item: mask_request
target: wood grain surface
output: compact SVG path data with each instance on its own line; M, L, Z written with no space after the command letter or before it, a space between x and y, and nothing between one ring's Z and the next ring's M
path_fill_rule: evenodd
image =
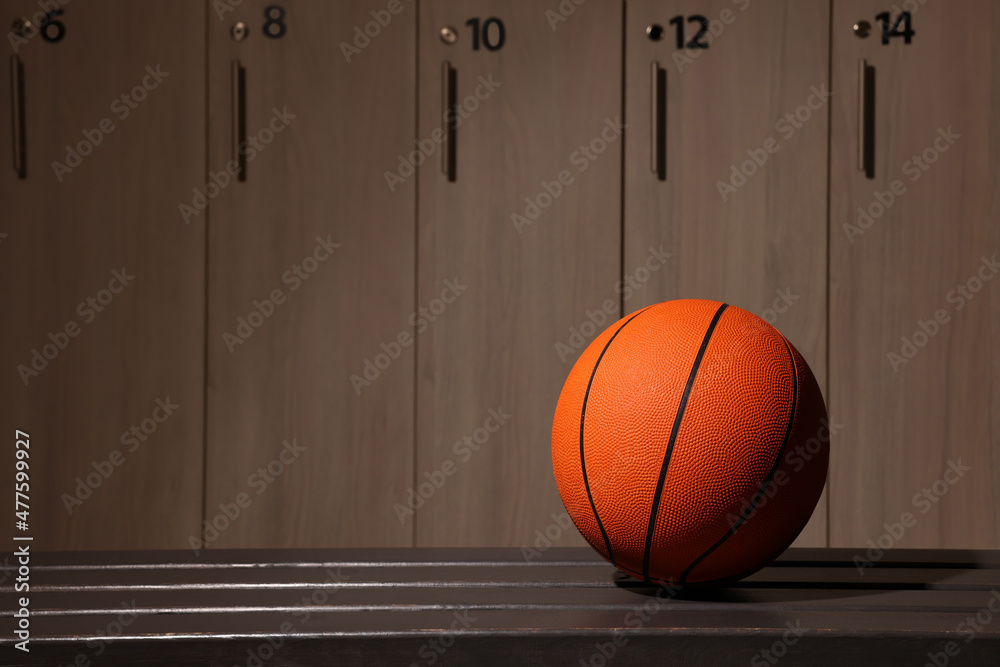
M559 5L540 0L280 2L209 3L107 1L64 8L60 42L33 36L17 49L24 99L25 179L12 168L14 105L0 104L5 167L0 172L0 284L1 428L31 434L31 531L44 549L185 548L211 563L209 548L295 546L574 546L584 541L565 521L550 465L550 423L561 385L584 345L618 317L660 300L692 297L724 300L770 320L800 350L821 383L835 428L828 488L797 546L1000 547L1000 287L1000 134L995 128L1000 99L1000 9L986 0L923 3L911 14L913 37L881 37L880 4L869 0L647 0ZM653 171L653 63L662 70L662 173ZM446 76L451 71L460 112L449 141L441 144ZM225 170L244 137L255 141L241 179ZM695 15L706 18L705 49L676 48L676 16L688 44L700 27ZM870 174L858 170L860 119L869 119ZM872 73L867 115L859 106L859 65ZM7 23L35 6L0 0ZM14 458L2 457L0 483L14 482ZM12 91L10 61L0 75L0 95ZM852 27L861 20L873 28L864 39Z
M640 0L626 4L626 114L628 122L624 170L624 275L630 288L623 296L625 314L663 300L686 298L719 299L759 315L779 329L800 350L826 394L827 139L829 110L829 1L748 3L718 0L711 2ZM665 70L665 176L663 181L651 169L651 64ZM803 546L826 546L826 494L796 544ZM701 16L708 21L708 31L699 41L709 47L677 49L675 17L683 17L684 45L694 40L701 24L690 16ZM648 271L652 247L672 255L664 265ZM653 25L666 30L659 42L650 39L646 30Z
M1000 468L996 454L1000 439L1000 286L994 277L1000 270L1000 206L996 194L1000 176L1000 133L996 125L1000 58L994 46L1000 37L1000 10L995 3L974 0L952 3L928 3L912 14L913 40L893 37L883 46L875 16L886 7L876 2L842 1L833 4L833 118L831 132L831 298L830 407L845 426L832 451L830 526L831 546L857 546L882 539L908 547L995 547L1000 545ZM874 71L874 178L858 170L858 63L863 57ZM877 28L867 40L856 38L850 26L865 18ZM898 539L885 533L906 513L913 522Z
M442 64L449 61L456 74L456 97L464 117L456 131L455 182L441 172L439 152L418 174L418 307L430 309L452 281L463 286L417 339L417 452L413 486L425 496L414 516L417 545L515 546L534 539L564 513L553 479L550 444L552 417L560 389L582 346L572 347L570 333L614 295L620 261L620 239L621 97L621 5L597 2L579 7L569 20L551 27L545 16L546 3L511 1L446 2L433 0L421 4L419 138L431 137L442 124ZM499 50L473 49L468 19L497 17L505 23L506 42ZM459 39L451 46L437 38L443 25L457 28ZM559 544L582 544L575 530L559 531ZM615 299L604 326L618 319L618 306ZM443 473L441 487L430 486L437 473Z
M414 309L415 184L411 177L389 189L383 172L396 169L399 156L414 149L416 8L409 2L374 36L354 47L356 28L373 21L371 11L386 11L384 2L284 2L286 34L278 39L264 36L266 1L248 0L220 20L209 6L210 172L224 171L233 153L233 60L244 69L245 125L248 136L258 135L262 148L247 158L245 182L233 181L211 201L207 215L209 258L207 461L205 521L220 531L203 530L207 546L411 546L414 529L399 521L391 505L412 481L414 347L397 344L400 335L413 330L408 318ZM237 503L241 493L247 497L239 518L228 522L225 507ZM231 25L245 21L250 35L242 42L232 40ZM192 230L205 229L205 214L191 221Z
M789 665L838 665L853 660L869 665L916 665L945 650L960 664L989 664L1000 648L1000 631L983 619L1000 611L1000 551L889 550L870 562L862 549L791 549L762 571L727 587L682 591L647 586L617 572L589 548L553 548L528 561L518 549L211 550L201 559L189 551L35 555L31 654L13 651L11 636L0 637L0 649L12 655L12 667L72 663L80 655L93 661L99 648L101 665L245 664L255 658L306 666L336 664L379 665L439 662L446 664L575 664L614 649L616 660L672 665L744 665L776 658ZM9 582L0 582L0 616L11 617L15 594Z
M64 10L61 41L47 41L37 34L17 44L23 75L26 178L19 179L11 163L10 49L6 49L0 82L3 167L0 171L0 291L2 376L0 394L4 454L0 459L0 484L13 496L15 428L30 434L29 533L41 549L112 549L177 547L198 526L202 502L205 247L203 234L184 226L177 207L203 178L205 149L204 4L195 0L151 4L109 0L98 5L83 3ZM14 17L39 10L35 5L3 0L0 9L7 27Z

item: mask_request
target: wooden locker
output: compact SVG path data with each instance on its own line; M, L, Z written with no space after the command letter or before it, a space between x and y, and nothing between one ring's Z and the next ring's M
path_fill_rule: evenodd
M429 0L420 5L419 70L420 86L418 138L434 148L418 172L418 306L431 315L417 325L417 449L415 475L397 502L403 519L415 523L417 546L534 545L547 530L560 546L584 543L576 531L565 527L565 512L554 483L550 445L552 417L563 382L582 348L569 341L591 312L607 326L620 316L616 285L620 264L621 78L621 3L587 3L565 17L541 2L482 0L463 3Z
M192 228L208 228L208 425L206 524L202 543L210 547L286 547L411 546L413 528L398 521L392 506L411 481L413 453L413 346L397 345L414 309L415 181L411 175L389 189L385 176L414 145L416 4L410 2L350 1L325 2L248 0L228 12L208 6L210 99L209 180L230 181L212 190L206 212L192 216Z
M828 1L779 2L639 0L626 3L626 116L630 130L626 135L624 177L624 275L629 288L623 295L625 314L654 303L677 298L701 298L725 301L761 316L788 337L810 365L822 389L826 383L826 237L827 136L830 93L828 74ZM796 546L826 546L826 497L825 493ZM670 256L665 262L646 264L656 250Z
M21 16L31 23L22 34L8 33L2 92L15 98L0 105L4 167L0 172L0 301L5 322L0 331L4 372L0 387L5 454L0 465L6 490L13 486L15 428L29 433L29 530L34 550L179 548L198 526L202 503L204 343L204 235L181 221L177 207L203 179L205 142L204 4L195 0L152 3L107 0L98 4L74 3L47 17L37 4L2 0L5 27Z
M1000 99L1000 9L994 2L969 0L941 3L835 0L832 23L834 96L831 135L831 233L830 405L845 427L831 454L830 546L859 547L996 548L1000 542L997 448L1000 444L1000 285L991 280L999 269L994 259L1000 251L998 177L1000 170L1000 132L996 123Z

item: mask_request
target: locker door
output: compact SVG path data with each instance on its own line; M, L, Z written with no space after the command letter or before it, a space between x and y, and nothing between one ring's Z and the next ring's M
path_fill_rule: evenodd
M831 137L831 409L845 425L844 435L831 454L831 546L859 546L897 540L884 527L908 519L900 546L996 548L1000 541L996 512L1000 474L996 453L1000 440L1000 285L996 284L1000 207L997 195L1000 142L996 111L1000 100L1000 57L992 46L1000 40L1000 8L994 2L966 0L946 3L835 1L833 16L833 75L835 91Z
M2 74L4 102L0 106L4 160L0 175L0 301L4 324L0 329L2 430L11 450L2 457L3 483L13 482L14 429L29 432L29 512L29 531L40 549L142 549L180 547L197 527L201 508L203 417L204 236L181 222L177 207L204 172L204 4L193 0L159 4L111 0L68 5L46 20L42 10L22 37L11 32ZM5 27L36 5L2 0Z
M624 276L630 288L623 296L625 313L668 299L700 298L724 301L760 315L786 335L808 361L822 388L826 377L826 165L829 104L828 59L828 1L751 3L745 0L641 0L627 4L626 35L626 114L631 130L626 134L624 218ZM826 495L796 545L825 546ZM671 257L662 263L647 262L660 249Z
M550 447L552 416L562 384L582 348L572 332L589 327L588 310L606 326L619 317L616 283L620 264L621 73L621 4L588 2L561 21L543 2L499 1L451 2L432 0L421 4L419 73L421 85L418 137L428 154L419 168L417 343L417 455L415 475L396 502L401 521L416 525L417 545L527 545L564 513L553 479ZM557 523L562 545L583 543L575 531L564 533Z
M191 227L208 228L209 256L207 521L202 544L211 547L266 547L410 546L413 529L397 522L391 500L402 493L413 472L413 348L405 346L383 359L379 342L393 343L405 329L414 303L415 186L412 177L389 191L384 175L412 145L415 121L415 5L358 0L326 2L248 0L219 15L209 6L210 127L209 180L201 186L209 209L192 217Z

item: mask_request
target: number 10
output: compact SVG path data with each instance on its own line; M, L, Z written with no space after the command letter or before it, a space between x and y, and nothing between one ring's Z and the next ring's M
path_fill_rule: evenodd
M483 45L490 51L495 51L501 48L505 41L505 27L503 23L500 19L493 17L489 17L482 25L482 29L480 30L480 18L472 18L467 21L465 25L472 27L473 41L473 50L479 50L480 46L480 33ZM491 40L490 29L491 24L497 26L497 34L496 41Z

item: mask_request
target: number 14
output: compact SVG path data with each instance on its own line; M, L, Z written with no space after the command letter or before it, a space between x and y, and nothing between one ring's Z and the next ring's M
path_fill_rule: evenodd
M882 44L887 46L890 42L890 37L904 37L904 44L910 44L914 33L912 26L911 12L903 10L893 23L889 12L882 12L875 17L882 25Z

